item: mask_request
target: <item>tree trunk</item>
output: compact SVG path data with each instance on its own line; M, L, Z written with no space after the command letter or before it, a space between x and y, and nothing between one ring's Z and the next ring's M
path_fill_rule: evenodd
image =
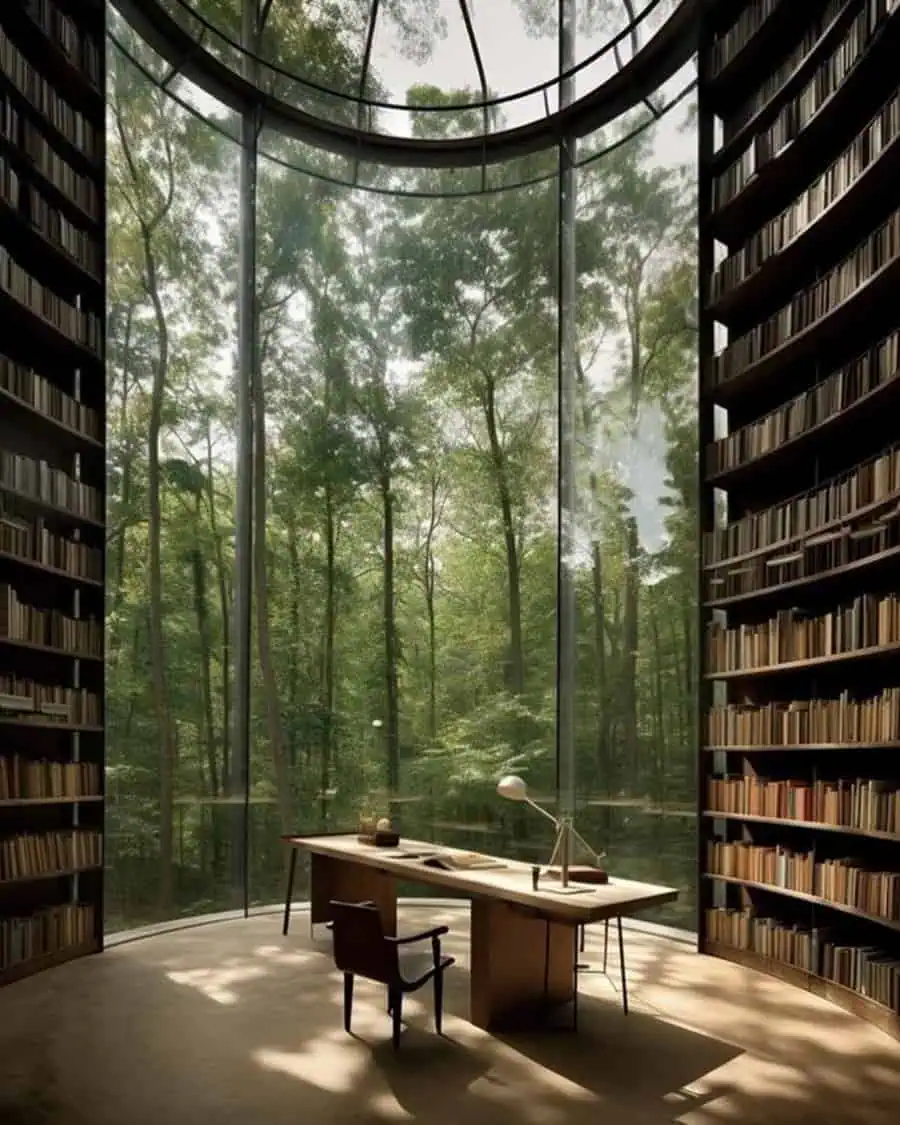
M654 672L654 723L656 735L656 743L653 756L654 769L653 778L654 788L653 795L657 803L663 799L665 788L666 764L668 760L664 703L661 640L657 612L655 606L650 606L649 617L653 650Z
M129 385L129 372L134 304L128 306L126 318L121 364L122 372L122 393L120 416L120 428L125 445L122 453L120 506L122 515L116 535L114 555L115 563L110 568L115 575L111 601L110 619L117 623L124 594L124 579L126 552L127 514L130 509L134 452L128 431ZM110 647L115 649L115 642Z
M289 604L290 640L288 676L288 710L290 718L288 737L288 752L292 770L296 769L298 756L299 672L299 657L298 650L300 634L300 567L296 520L294 513L290 511L287 517L288 549L290 570L289 581Z
M229 593L228 574L224 559L222 541L217 522L215 484L211 432L207 428L207 498L210 525L214 546L219 605L222 627L222 642L221 646L222 674L221 759L220 775L222 792L226 795L231 795L230 733L231 729L231 682L230 677L231 655L231 601Z
M500 442L497 424L494 382L487 378L483 406L489 442L491 460L501 512L507 572L509 650L507 665L507 689L515 696L523 694L525 674L521 616L521 581L519 548L515 526L512 500L507 473L505 455Z
M336 525L331 482L326 480L325 487L326 590L325 602L324 643L320 702L321 724L321 754L320 789L321 819L324 827L328 814L328 793L331 783L331 767L334 699L336 609Z
M282 831L286 834L292 830L293 806L291 791L291 780L284 740L277 683L271 649L268 597L266 514L267 509L266 472L265 398L262 375L258 370L253 378L253 426L254 438L253 503L254 525L253 557L258 648L264 695L267 732L276 783L276 795Z
M629 482L631 510L625 522L625 584L623 689L624 733L624 749L626 769L631 789L637 784L639 766L638 709L637 686L639 638L640 546L637 520L634 510L636 494L636 483L632 478ZM627 288L626 303L630 350L629 395L629 457L633 473L634 453L638 440L643 377L641 305L642 287L642 266L637 266Z
M397 660L397 640L395 616L394 575L394 501L390 468L382 468L379 482L382 502L383 528L383 626L384 650L386 781L389 795L395 795L399 787L400 762L399 757L399 710ZM387 449L382 451L383 465L388 464L391 452Z
M169 349L167 325L159 293L155 258L149 229L142 225L146 288L154 309L158 338L158 355L153 371L148 439L148 542L149 564L149 614L151 685L158 736L160 760L159 783L159 836L160 878L158 892L160 914L169 914L173 904L174 882L173 857L173 812L176 751L166 675L163 621L161 544L162 526L160 448L164 399L167 384Z
M212 693L212 646L209 610L207 599L206 564L199 537L192 552L192 568L194 607L198 630L200 653L200 684L201 706L204 722L203 741L206 759L209 797L214 798L220 796L220 781L217 756L217 742ZM222 870L223 851L214 804L211 808L211 833L213 856L213 870L217 873ZM199 530L200 509L201 500L198 492L195 516Z

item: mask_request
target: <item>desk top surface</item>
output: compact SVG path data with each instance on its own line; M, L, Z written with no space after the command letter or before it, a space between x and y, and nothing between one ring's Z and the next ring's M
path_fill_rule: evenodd
M619 878L611 874L607 884L596 886L580 886L575 890L562 890L549 875L543 874L537 892L532 887L532 864L485 854L484 858L503 866L446 870L425 865L424 859L429 856L445 855L472 856L472 851L403 838L397 848L378 847L359 841L355 834L344 835L290 836L284 838L287 844L316 854L376 868L408 881L447 888L473 896L499 899L538 909L545 914L580 922L633 914L650 907L674 901L680 892L675 888Z

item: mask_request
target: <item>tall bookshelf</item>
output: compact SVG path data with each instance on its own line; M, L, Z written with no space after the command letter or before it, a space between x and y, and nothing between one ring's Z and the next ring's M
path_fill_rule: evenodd
M700 948L810 989L900 1037L900 301L900 76L900 0L747 0L742 4L708 3L700 36L700 468L702 649L699 769Z
M104 7L101 0L5 0L0 6L0 331L0 985L102 947L102 857L104 810L104 647L105 379L104 374L105 232Z

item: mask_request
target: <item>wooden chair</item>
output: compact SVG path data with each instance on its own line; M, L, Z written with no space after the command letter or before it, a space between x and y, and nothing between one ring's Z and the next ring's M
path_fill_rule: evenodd
M449 932L448 926L437 926L413 935L398 937L385 935L376 905L370 902L350 903L331 901L334 963L344 976L344 1028L349 1033L351 1029L354 977L359 976L387 986L388 1012L393 1021L393 1046L398 1047L401 1033L403 996L418 990L430 980L434 982L435 1029L439 1036L442 1031L443 973L456 959L441 954L440 937ZM400 958L400 950L430 938L432 947L431 954Z

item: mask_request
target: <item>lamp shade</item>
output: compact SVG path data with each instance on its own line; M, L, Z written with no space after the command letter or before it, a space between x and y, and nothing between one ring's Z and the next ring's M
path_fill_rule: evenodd
M504 798L515 801L526 801L528 792L526 783L521 777L514 775L507 775L500 780L497 785L497 793Z

